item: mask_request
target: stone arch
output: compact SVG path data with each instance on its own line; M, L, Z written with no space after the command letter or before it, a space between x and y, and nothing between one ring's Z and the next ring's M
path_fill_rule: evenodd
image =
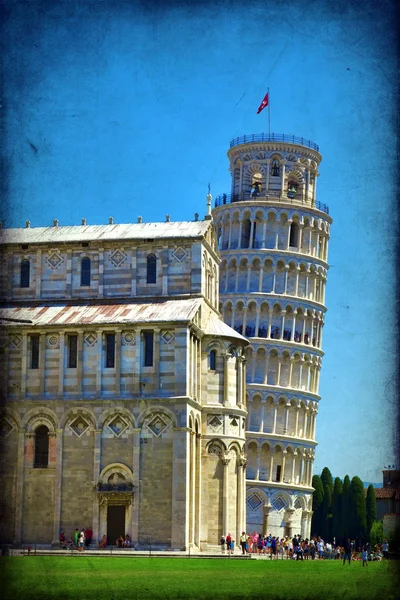
M284 505L280 510L283 508L286 510L292 508L292 498L290 494L285 491L287 490L276 490L271 493L271 498L270 496L272 506L278 504L279 497L282 501Z
M57 428L57 423L58 419L55 413L49 409L45 407L38 407L30 410L24 417L22 423L22 427L26 429L27 432L33 432L38 426L43 425L47 426L50 432L56 432Z
M227 450L226 444L220 439L218 438L213 438L207 442L205 449L206 454L211 455L215 455L221 458L225 453Z
M19 414L13 409L9 407L6 407L1 411L0 416L0 420L3 418L7 420L14 429L19 430L21 429L21 420Z
M163 406L158 405L154 405L146 409L140 413L137 419L138 427L142 428L146 420L153 415L160 414L164 416L170 420L172 427L177 427L177 418L175 414L169 409Z
M59 421L59 429L64 429L69 421L73 420L75 418L79 415L83 416L87 420L89 421L89 425L93 428L98 428L96 422L96 417L93 412L89 409L84 407L76 407L65 411Z
M99 481L106 483L106 479L114 473L117 473L123 476L128 481L133 484L133 473L130 468L126 465L122 463L111 463L104 467L101 472L99 476Z

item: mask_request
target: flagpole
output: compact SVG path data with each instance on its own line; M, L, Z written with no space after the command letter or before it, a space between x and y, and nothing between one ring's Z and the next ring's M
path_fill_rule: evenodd
M270 99L269 86L268 89L268 138L270 138Z

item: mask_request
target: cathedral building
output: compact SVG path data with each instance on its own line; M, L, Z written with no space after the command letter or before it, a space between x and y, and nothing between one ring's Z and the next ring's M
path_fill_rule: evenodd
M248 415L246 430L247 477L246 491L247 530L282 536L297 533L309 538L312 512L312 470L316 445L316 417L320 400L319 383L322 358L322 334L325 312L325 289L328 267L328 245L331 221L328 207L317 200L318 166L321 160L318 146L309 140L283 134L261 134L232 139L228 153L232 182L231 191L216 198L213 213L221 257L220 272L220 311L226 324L249 339L250 343L245 352L247 380L246 386Z
M107 534L109 544L127 533L136 547L156 546L174 549L203 548L218 544L222 532L238 537L245 525L245 422L246 418L244 352L248 340L223 322L218 313L219 253L211 213L203 221L175 222L154 223L114 224L112 217L107 225L60 226L56 219L52 227L30 227L1 230L1 337L2 397L0 421L0 530L3 543L37 543L57 545L61 529L71 536L76 528L92 527L94 541Z
M309 536L312 511L312 470L316 445L316 416L318 411L328 245L331 221L328 208L317 200L316 185L321 156L315 143L294 136L261 134L234 139L228 152L232 177L232 191L218 197L211 215L211 194L207 196L208 209L204 221L171 222L168 214L164 223L114 224L112 217L106 225L61 226L55 219L52 226L0 229L1 269L0 341L2 390L0 413L0 543L58 544L61 529L69 535L78 527L92 528L94 541L107 534L109 544L127 533L136 547L155 546L176 549L215 547L229 531L238 542L242 530L267 534Z

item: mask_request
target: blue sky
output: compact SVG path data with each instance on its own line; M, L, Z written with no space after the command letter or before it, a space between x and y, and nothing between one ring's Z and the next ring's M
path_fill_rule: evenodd
M272 132L300 135L317 143L323 156L318 183L318 199L329 205L333 222L329 253L330 264L326 300L328 308L323 343L325 352L320 389L322 397L317 424L318 446L314 472L328 466L335 476L358 475L365 481L380 481L382 465L394 462L397 324L395 319L396 167L396 22L392 2L353 2L328 0L256 2L151 3L116 0L112 2L69 2L11 1L4 3L2 85L3 136L2 219L6 227L24 226L26 218L35 226L50 225L55 217L63 225L79 224L84 216L89 224L107 223L110 215L118 222L164 220L167 212L173 220L192 220L195 212L204 215L208 181L214 196L231 189L226 152L233 137L268 130L267 112L255 113L269 86Z

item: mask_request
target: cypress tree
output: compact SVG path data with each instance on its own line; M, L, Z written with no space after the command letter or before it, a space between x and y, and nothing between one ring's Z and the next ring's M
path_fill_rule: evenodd
M321 509L323 501L324 493L323 487L321 479L318 475L314 475L312 479L312 487L314 488L313 497L312 507L313 513L311 527L311 531L313 535L321 535Z
M321 480L323 487L324 494L323 501L321 509L321 527L320 534L324 540L329 540L332 534L331 529L331 505L333 489L333 480L332 475L329 469L326 466L321 473Z
M366 503L363 483L359 477L354 476L351 481L350 493L352 522L351 536L359 540L360 545L365 541L366 537L367 524L366 517Z
M351 535L350 528L351 521L350 502L350 489L351 485L349 476L346 475L343 482L343 490L341 502L341 530L342 536L341 543L343 543L344 539Z
M372 484L370 484L367 489L366 504L366 520L367 534L367 538L369 538L371 529L373 523L376 519L376 499L375 490Z
M337 541L342 540L344 533L342 527L342 504L343 486L342 482L340 478L336 477L334 483L332 498L332 537L335 537Z
M330 494L332 498L334 484L333 483L333 479L332 475L330 471L326 466L322 471L321 476L320 476L323 486L323 487L328 486L330 490Z

